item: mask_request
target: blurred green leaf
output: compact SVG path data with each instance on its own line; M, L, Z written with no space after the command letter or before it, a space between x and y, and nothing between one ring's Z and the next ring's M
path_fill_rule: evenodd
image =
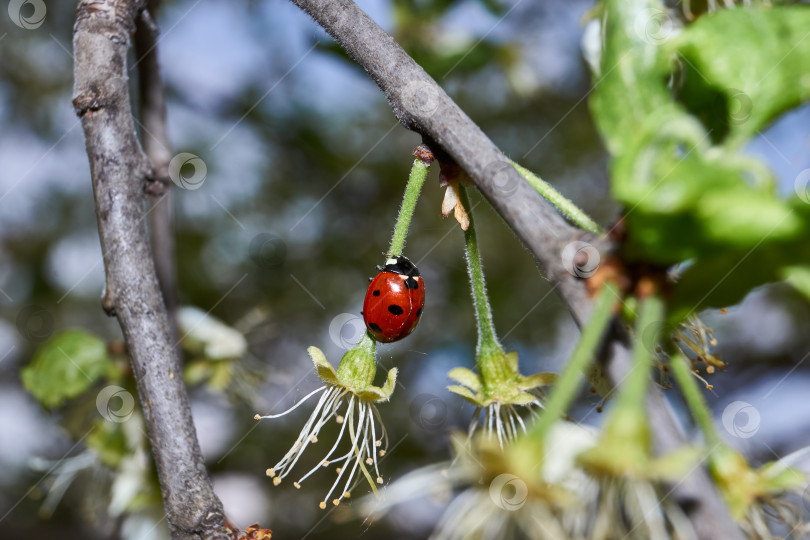
M792 266L788 267L784 270L787 282L795 288L799 292L804 295L806 300L810 301L810 267L806 266Z
M784 200L777 194L772 173L760 162L738 153L738 146L779 113L810 97L810 39L805 39L810 25L810 10L803 8L753 8L726 10L701 18L678 34L673 25L674 18L661 3L649 0L604 0L604 42L601 64L589 105L614 160L611 165L611 192L626 208L624 216L628 232L623 256L667 266L691 259L693 263L681 276L670 302L671 316L677 318L693 310L730 305L740 301L753 286L786 278L790 266L800 264L810 256L803 240L810 232L810 212L798 199ZM685 83L677 103L668 86L673 85L671 59L677 51L684 61Z
M737 148L780 113L810 98L810 40L807 33L810 28L810 7L798 6L773 8L765 5L756 5L742 9L723 9L702 17L687 27L672 43L684 62L684 83L679 97L689 110L695 112L711 132L715 141L725 140L728 147Z
M670 317L674 322L689 313L712 307L722 307L739 303L752 288L762 284L800 276L800 269L807 271L806 263L810 258L810 244L805 240L810 229L810 205L793 205L785 220L799 222L798 230L803 232L790 240L781 239L767 234L755 245L747 249L718 249L713 253L697 258L683 273L675 285L670 304ZM751 221L757 221L758 217L750 217Z
M103 419L99 419L94 422L91 432L85 440L85 445L97 452L100 461L106 466L112 469L117 469L123 459L130 455L131 451L128 446L122 423L114 422L110 422Z
M99 337L82 330L66 330L55 335L45 342L36 352L30 364L22 370L22 380L25 387L33 395L46 407L54 407L62 404L65 400L79 396L89 388L110 366L106 345Z
M664 52L645 30L649 24L654 24L663 14L661 3L650 0L608 0L603 4L610 14L603 19L604 40L601 61L601 72L597 77L589 102L590 107L598 128L611 154L620 155L640 137L653 132L664 124L662 119L670 116L678 110L665 84L670 68Z

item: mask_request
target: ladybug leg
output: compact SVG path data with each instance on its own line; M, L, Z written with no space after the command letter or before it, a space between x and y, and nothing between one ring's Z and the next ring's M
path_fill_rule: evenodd
M376 265L376 269L380 271L384 271L385 269L385 268L379 265Z

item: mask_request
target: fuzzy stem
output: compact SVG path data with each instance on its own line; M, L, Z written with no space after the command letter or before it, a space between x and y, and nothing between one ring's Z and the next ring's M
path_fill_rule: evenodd
M388 253L388 257L398 256L402 254L409 226L423 185L429 169L429 165L417 158L414 161L410 174L395 228Z
M492 319L491 310L486 290L486 286L473 215L466 187L459 185L459 198L461 203L467 211L469 219L469 228L464 232L465 238L467 266L476 316L478 338L477 343L477 366L485 386L492 386L513 375L512 371L504 360L505 356L497 337Z
M613 310L619 293L616 287L609 282L603 288L596 299L592 314L584 326L579 340L564 370L555 383L548 399L544 405L544 410L530 433L531 437L542 441L553 424L566 413L575 397L583 374L594 359L599 346L613 316Z
M669 362L670 369L674 376L680 388L687 406L695 422L702 432L709 448L713 448L720 444L721 440L716 430L709 407L701 394L699 387L688 366L689 360L679 351L673 354Z
M600 226L571 201L563 196L559 191L527 169L515 162L510 160L512 164L518 172L537 192L554 206L559 211L572 222L584 230L595 234L599 234L603 232Z
M657 346L665 317L663 302L656 296L651 296L641 300L635 327L635 335L632 353L632 366L621 388L616 404L617 409L640 411L644 410L647 393L650 381L650 371L653 353L650 349Z

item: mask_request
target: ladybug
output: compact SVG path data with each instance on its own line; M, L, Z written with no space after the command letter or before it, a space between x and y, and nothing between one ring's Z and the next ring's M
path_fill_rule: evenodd
M405 256L396 256L387 260L384 267L376 266L380 271L376 277L372 278L365 297L362 314L369 333L379 342L388 343L400 340L409 335L416 327L422 314L425 300L424 282L417 267Z

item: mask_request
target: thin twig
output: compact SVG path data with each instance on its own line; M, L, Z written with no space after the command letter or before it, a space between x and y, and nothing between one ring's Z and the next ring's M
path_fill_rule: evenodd
M205 468L197 439L178 357L171 339L169 318L159 287L146 233L143 189L154 176L150 163L136 138L127 82L126 59L137 16L144 8L144 0L83 0L79 3L74 31L75 75L73 106L82 122L90 164L98 224L106 271L106 288L102 304L107 313L117 316L127 344L156 464L170 529L174 539L226 538L222 505L214 493Z
M157 55L157 45L158 29L152 17L158 6L160 0L147 0L147 8L140 12L136 22L135 45L136 56L139 60L138 65L141 129L141 141L144 151L151 162L155 174L153 180L146 189L151 198L152 209L149 213L149 229L153 256L163 297L170 314L172 314L176 305L176 284L174 258L174 239L172 223L172 192L168 169L172 154L166 126L166 98Z

